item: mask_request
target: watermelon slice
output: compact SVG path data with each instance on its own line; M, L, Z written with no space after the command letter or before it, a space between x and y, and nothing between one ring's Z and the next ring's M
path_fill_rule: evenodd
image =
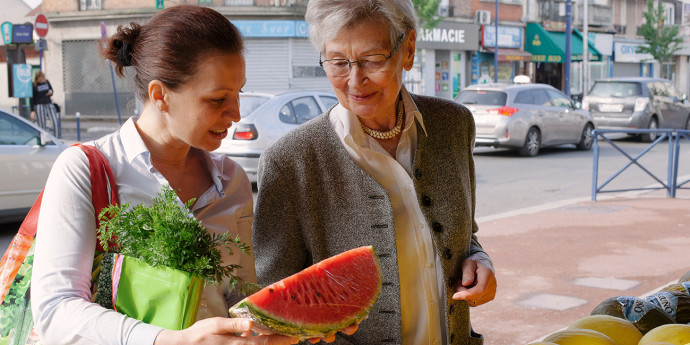
M231 316L248 318L254 321L254 329L296 337L301 339L325 337L364 319L369 313L379 297L382 284L382 278L379 260L371 245L350 250L324 260L282 280L268 286L239 302L229 310Z

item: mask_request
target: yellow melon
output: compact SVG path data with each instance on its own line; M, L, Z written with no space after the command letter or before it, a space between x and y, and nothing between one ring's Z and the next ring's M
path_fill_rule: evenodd
M600 332L587 329L567 329L553 333L545 338L544 341L551 342L561 345L617 345L611 338Z
M528 344L529 345L558 345L558 344L550 342L545 342L541 341L543 342L536 342Z
M683 345L690 342L690 325L682 324L668 324L659 326L651 330L643 336L638 345L647 345L656 342L666 342L675 345Z
M577 320L570 325L567 329L590 329L604 334L610 338L618 345L637 345L642 336L642 334L633 323L625 319L608 315L590 315Z

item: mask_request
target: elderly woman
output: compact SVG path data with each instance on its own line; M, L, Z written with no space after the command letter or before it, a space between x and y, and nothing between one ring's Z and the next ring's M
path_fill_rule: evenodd
M338 335L337 344L482 344L483 338L471 329L468 309L494 299L496 284L492 263L474 235L478 229L474 218L475 196L475 178L472 154L475 130L472 116L466 108L451 101L409 94L402 85L403 70L412 68L415 53L416 25L413 6L410 0L310 0L306 14L312 42L321 53L321 63L340 103L321 116L289 133L262 155L259 168L258 195L253 240L259 283L274 282L328 257L358 246L373 245L380 258L383 275L382 293L373 310L354 335Z

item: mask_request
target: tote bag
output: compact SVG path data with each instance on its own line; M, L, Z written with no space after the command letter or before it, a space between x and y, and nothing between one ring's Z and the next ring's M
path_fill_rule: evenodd
M13 345L34 344L38 339L33 329L33 320L31 312L30 295L31 274L33 261L33 251L37 227L38 218L43 194L43 190L27 215L0 261L0 345L9 344ZM101 209L111 204L116 205L118 201L117 189L112 171L107 160L98 149L92 146L75 144L81 148L88 158L92 189L92 199L97 223ZM98 250L103 251L99 244Z

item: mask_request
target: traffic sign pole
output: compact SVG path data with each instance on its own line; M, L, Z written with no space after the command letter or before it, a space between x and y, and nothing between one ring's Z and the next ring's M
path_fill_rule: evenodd
M119 100L118 100L116 87L114 74L112 64L109 60L108 65L110 68L111 79L113 87L114 96L116 105L117 112L119 124L122 125L121 112L120 114ZM105 22L102 22L100 26L102 40L104 43L107 42L107 32Z

